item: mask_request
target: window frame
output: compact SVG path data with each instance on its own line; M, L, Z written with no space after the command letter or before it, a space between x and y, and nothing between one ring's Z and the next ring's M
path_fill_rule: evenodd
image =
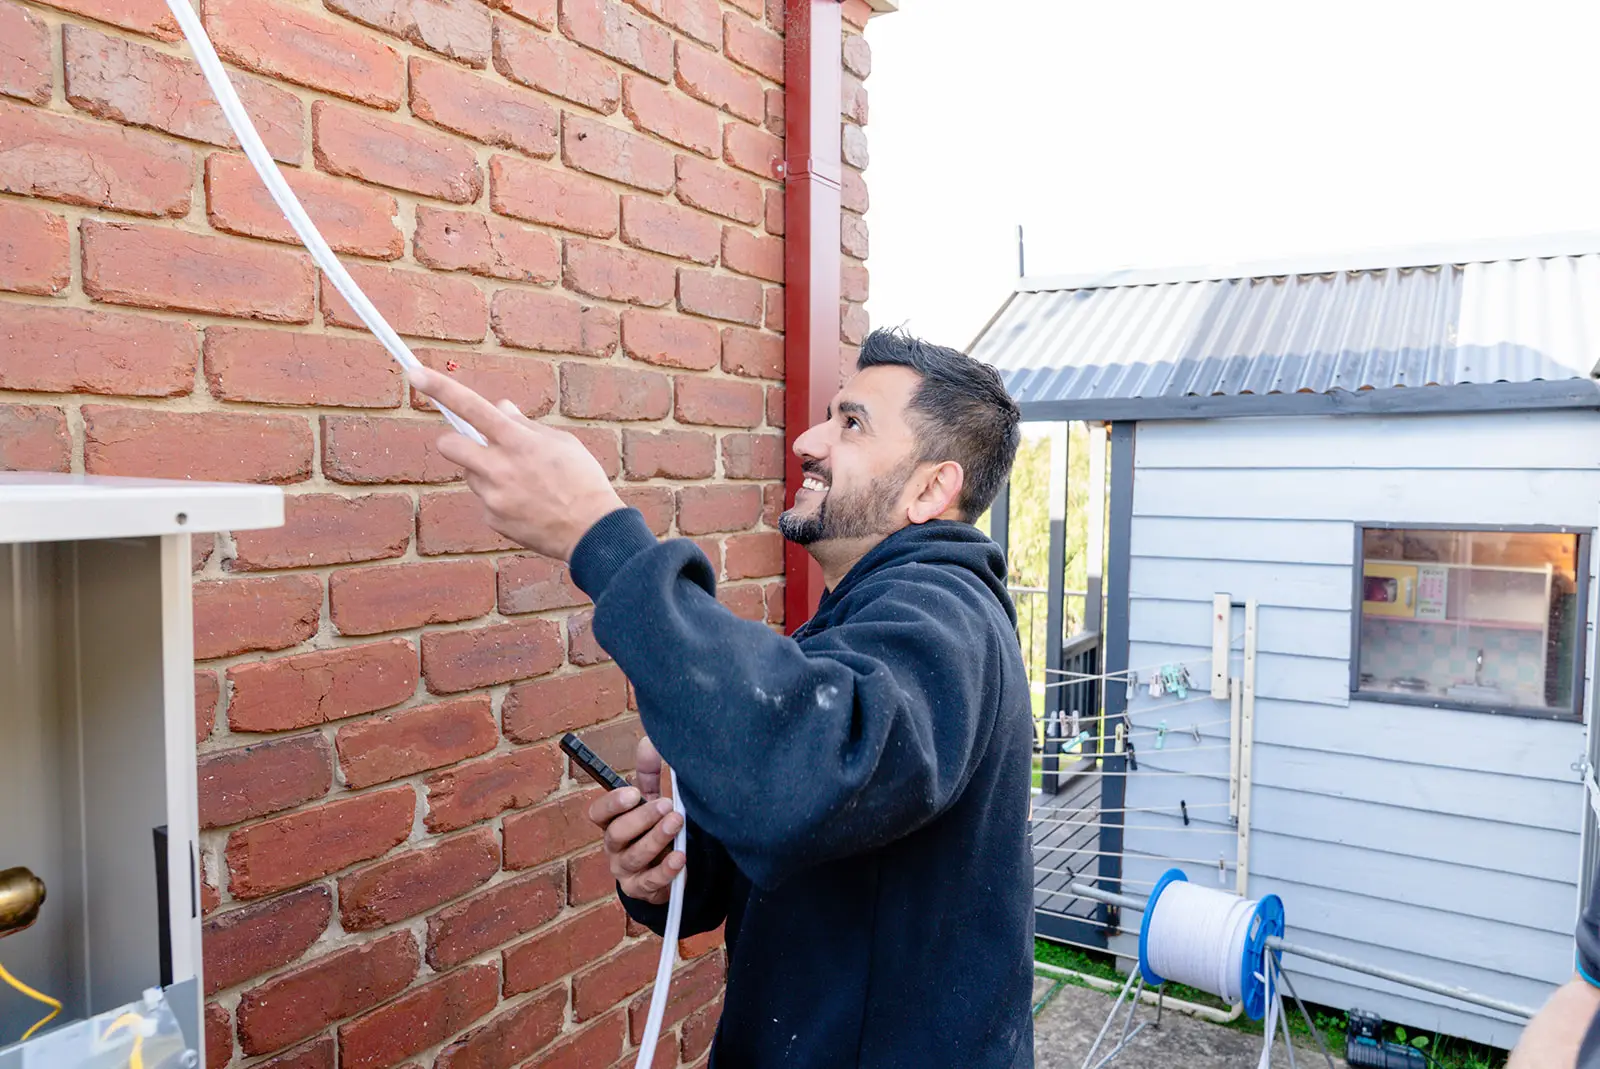
M1475 713L1564 722L1583 723L1587 699L1585 681L1589 665L1589 628L1591 552L1595 528L1542 525L1507 525L1460 523L1358 522L1354 524L1354 548L1352 568L1351 641L1349 660L1349 689L1351 701L1429 708L1452 712ZM1371 692L1360 690L1362 610L1365 568L1364 535L1369 530L1410 530L1473 533L1542 534L1574 535L1578 540L1576 560L1577 598L1576 639L1570 707L1561 709L1484 705L1423 696Z

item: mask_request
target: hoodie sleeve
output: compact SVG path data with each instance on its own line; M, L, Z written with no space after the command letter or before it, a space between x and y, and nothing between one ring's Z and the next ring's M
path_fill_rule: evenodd
M845 620L799 643L737 616L715 600L715 580L705 556L688 540L657 543L637 512L624 509L603 518L581 541L572 560L572 577L595 600L595 636L625 671L637 691L644 727L663 756L677 771L687 810L756 886L773 887L798 870L883 846L927 824L958 798L985 748L997 704L990 667L1000 655L995 630L970 598L960 596L946 570L912 563L895 569L894 581L863 583L849 593Z

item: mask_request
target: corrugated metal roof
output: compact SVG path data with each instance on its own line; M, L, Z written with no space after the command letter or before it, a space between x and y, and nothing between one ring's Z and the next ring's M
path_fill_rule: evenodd
M1046 403L1077 418L1100 418L1096 408L1116 409L1116 418L1134 418L1181 398L1190 414L1204 414L1201 399L1227 399L1230 413L1249 411L1245 398L1481 384L1568 383L1589 379L1600 358L1600 253L1533 258L1281 274L1144 281L1137 277L1051 288L1025 281L971 347L972 355L997 366L1024 409Z

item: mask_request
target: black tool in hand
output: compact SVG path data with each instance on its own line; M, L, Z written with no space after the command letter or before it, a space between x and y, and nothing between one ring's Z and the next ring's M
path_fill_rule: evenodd
M573 761L574 765L607 790L615 790L629 786L628 782L589 748L574 734L570 732L564 735L560 741L560 745Z

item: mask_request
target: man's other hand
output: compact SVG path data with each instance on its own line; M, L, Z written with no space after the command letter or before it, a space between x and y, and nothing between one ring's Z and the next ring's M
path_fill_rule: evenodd
M567 562L580 539L600 518L624 506L599 463L575 436L525 418L509 400L494 405L468 387L434 370L418 369L408 373L417 391L450 409L482 433L488 445L481 446L452 431L438 439L438 450L446 459L465 468L465 481L484 505L488 525L507 538L548 557Z
M637 747L635 785L609 792L592 803L587 816L604 831L604 847L611 871L626 895L658 906L669 901L671 882L684 867L685 855L670 848L684 820L672 810L671 802L661 796L662 760L648 738L641 739Z

